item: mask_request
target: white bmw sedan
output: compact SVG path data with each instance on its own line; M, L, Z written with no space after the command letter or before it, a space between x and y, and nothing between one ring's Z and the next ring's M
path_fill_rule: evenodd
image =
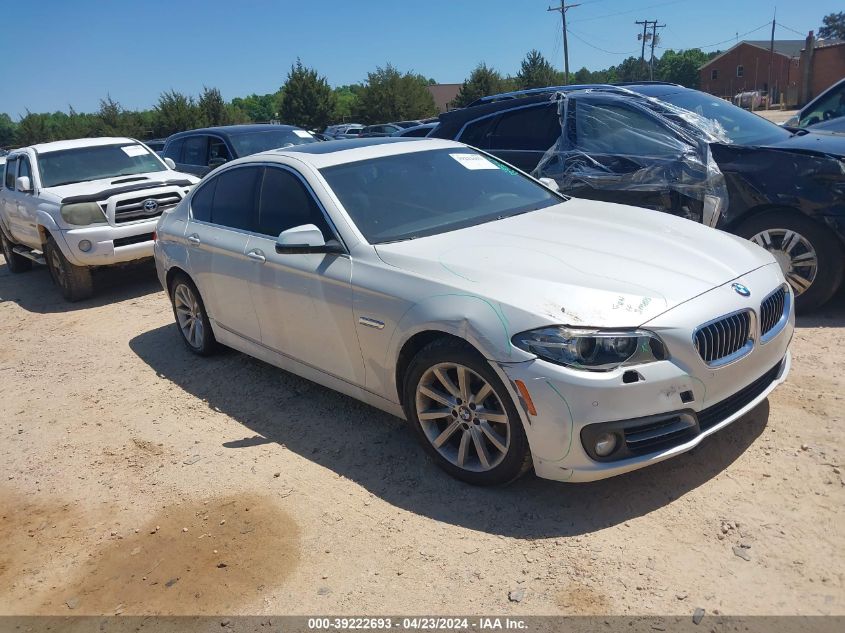
M213 172L159 222L155 250L159 278L171 298L180 336L191 351L204 356L222 343L408 420L431 458L452 475L477 485L509 482L532 466L540 477L566 481L591 481L630 471L681 454L752 409L786 378L791 363L788 348L794 328L793 295L772 255L750 242L671 215L621 205L568 198L491 156L451 141L382 138L325 142L272 151L231 162Z

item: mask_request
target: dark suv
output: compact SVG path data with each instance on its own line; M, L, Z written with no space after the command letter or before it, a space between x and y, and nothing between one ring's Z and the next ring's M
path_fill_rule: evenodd
M440 115L440 124L428 136L458 140L488 152L537 177L554 178L562 192L578 197L635 205L676 214L751 239L774 254L798 297L798 306L808 310L826 302L841 284L845 265L845 137L790 131L711 95L672 84L642 83L638 84L553 87L484 97L467 107Z
M174 134L167 139L162 153L162 157L172 159L178 171L190 173L202 177L213 169L233 159L270 150L299 144L317 142L311 133L295 126L267 124L250 124L202 128Z

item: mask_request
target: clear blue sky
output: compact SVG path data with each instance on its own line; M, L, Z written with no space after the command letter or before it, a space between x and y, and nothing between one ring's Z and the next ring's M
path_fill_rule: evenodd
M67 110L70 104L78 111L96 111L100 97L109 94L127 108L150 108L163 90L172 89L197 95L203 85L219 87L225 98L277 91L296 56L325 75L332 86L365 80L367 72L390 61L401 70L412 70L443 83L460 83L481 60L504 73L515 73L528 49L537 48L557 67L563 67L559 14L545 11L554 0L428 0L416 3L381 0L225 0L188 1L184 0L43 0L23 2L3 1L0 49L5 68L0 86L0 110L16 119L28 108L33 111ZM658 19L669 26L662 32L664 48L728 48L736 37L771 21L776 5L778 22L798 32L778 28L777 39L802 39L809 29L818 30L823 15L844 9L841 2L830 0L792 0L778 4L763 0L581 0L582 5L570 10L570 68L602 69L640 51L635 20ZM768 39L769 26L748 35L745 39Z

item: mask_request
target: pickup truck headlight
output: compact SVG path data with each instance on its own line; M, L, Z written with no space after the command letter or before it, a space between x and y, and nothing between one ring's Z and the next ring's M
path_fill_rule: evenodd
M512 339L514 345L547 361L573 368L591 371L610 371L622 366L635 365L663 360L667 357L665 345L656 334L642 330L624 331L608 331L592 329L584 329L556 326L532 330L515 335Z
M64 221L70 224L78 226L85 226L107 222L105 214L99 204L95 202L85 202L62 205L60 213Z

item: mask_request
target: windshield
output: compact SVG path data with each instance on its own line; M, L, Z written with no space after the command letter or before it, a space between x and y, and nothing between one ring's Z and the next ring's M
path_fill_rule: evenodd
M703 93L695 91L685 91L659 96L658 99L696 113L704 118L713 120L720 124L730 141L736 144L745 145L757 145L777 142L789 137L791 133L787 130L757 115L737 107L722 99Z
M296 129L280 129L234 134L230 134L229 138L238 156L242 157L274 149L278 149L295 145L317 142L315 138L307 131Z
M43 187L52 187L67 184L132 175L166 171L167 167L143 146L136 143L84 147L43 153L39 155L38 164Z
M325 168L321 172L361 232L371 244L377 244L434 235L559 204L565 200L504 164L469 149L456 148L415 152L367 160Z

